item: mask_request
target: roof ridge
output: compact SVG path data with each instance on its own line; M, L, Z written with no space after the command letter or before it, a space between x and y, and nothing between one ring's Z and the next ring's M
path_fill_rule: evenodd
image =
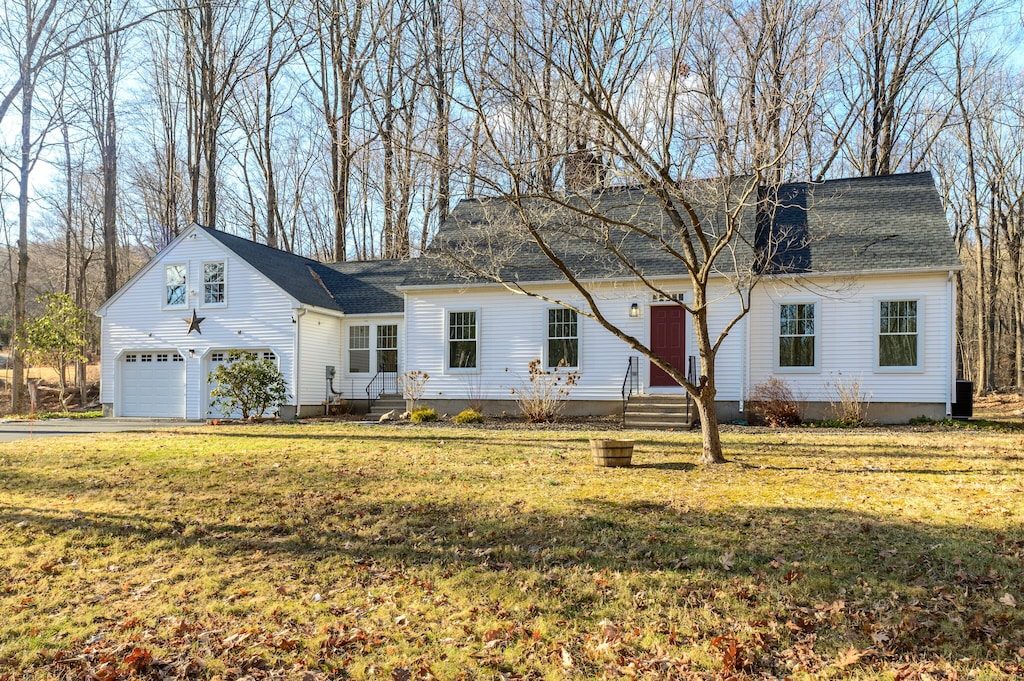
M224 241L223 237L227 237L244 243L249 247L257 247L278 254L299 259L308 262L323 264L319 261L309 257L287 251L280 248L270 246L226 231L208 227L195 222L196 226L204 230L219 240Z

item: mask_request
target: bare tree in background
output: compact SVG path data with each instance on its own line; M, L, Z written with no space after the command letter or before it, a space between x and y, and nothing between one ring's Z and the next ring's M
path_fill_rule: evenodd
M12 336L16 336L26 323L26 300L29 260L29 206L30 176L37 161L43 139L54 121L45 119L41 130L33 123L37 105L35 98L40 79L44 77L45 70L55 59L54 55L67 53L62 50L72 39L79 27L82 15L54 1L22 0L7 7L0 22L0 41L17 62L17 81L10 91L14 96L0 104L0 121L14 99L18 99L20 118L18 170L18 244L17 273L15 278L12 323ZM12 344L12 411L17 413L26 411L24 360L21 352Z
M349 218L350 186L353 158L356 152L352 127L362 85L364 71L380 40L381 15L375 2L368 0L344 4L341 0L307 0L304 20L296 23L296 39L300 45L299 51L305 70L316 93L310 102L319 109L328 130L330 188L333 204L332 214L334 259L341 262L347 258Z
M638 6L625 0L545 1L539 3L509 2L464 16L466 55L466 71L474 71L485 54L471 27L486 26L501 33L480 73L491 74L471 90L472 100L463 105L480 115L487 143L480 180L501 197L502 215L499 219L511 232L447 244L446 258L515 292L548 300L592 319L657 365L693 396L703 427L701 463L724 462L715 407L717 354L728 334L749 310L750 292L759 275L751 249L757 211L765 208L810 115L820 78L808 77L819 60L820 37L787 30L776 24L791 20L780 13L748 11L740 3L707 3L665 0ZM585 273L588 261L609 260L640 285L685 308L692 323L700 358L700 376L690 378L610 319ZM538 248L585 302L580 305L509 278L506 268L516 256L507 246L517 236ZM664 219L652 224L602 210L598 192L572 194L589 174L590 187L602 187L608 174L621 184L641 188L646 201L655 201ZM691 282L692 302L677 301L624 245L632 239L673 258ZM725 277L736 314L713 331L709 319L712 281ZM788 94L785 116L751 93L767 81L785 89L799 67L803 84ZM564 249L566 243L587 245L593 255L580 259ZM787 44L774 50L757 46L764 36L783 37ZM564 187L545 177L554 162L562 171ZM783 66L778 54L794 56ZM562 140L561 149L547 141Z
M225 117L225 109L240 81L248 75L259 59L259 51L253 47L259 25L260 7L251 0L235 4L224 4L209 0L200 0L194 3L183 0L174 0L178 18L183 59L183 81L178 83L178 89L184 91L187 140L186 152L189 178L191 219L213 228L217 227L222 125Z
M103 201L102 205L104 256L104 289L106 297L112 296L119 286L118 249L119 244L118 225L118 153L119 139L117 122L118 88L121 77L120 71L123 54L131 38L129 32L114 30L131 22L134 17L133 4L122 0L96 0L96 11L87 18L84 29L99 38L84 45L85 62L84 84L89 96L85 109L98 148L102 173Z
M915 131L909 128L922 96L929 89L924 86L935 67L934 60L944 41L938 26L949 10L949 0L856 0L851 14L855 19L853 26L857 34L850 44L851 58L857 69L858 98L849 103L856 114L858 137L850 140L858 145L855 162L863 175L886 175L896 171L900 164L902 151L912 144Z
M238 127L245 135L247 149L244 157L253 159L259 174L259 183L248 180L248 163L241 161L240 166L245 180L244 185L250 197L250 226L253 240L262 241L273 248L288 247L288 241L284 237L284 218L279 191L276 140L279 123L293 107L296 94L296 84L282 76L295 58L296 45L288 34L293 4L263 0L261 29L258 34L261 42L259 62L254 74L234 90L230 115ZM258 213L262 213L262 234L257 233ZM254 190L259 186L263 188L262 196Z

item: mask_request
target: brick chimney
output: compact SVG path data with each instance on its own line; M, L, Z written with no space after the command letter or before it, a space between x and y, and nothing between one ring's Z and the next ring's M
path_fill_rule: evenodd
M607 173L603 158L582 148L580 144L578 149L567 154L564 163L564 184L566 192L577 193L589 192L604 186Z

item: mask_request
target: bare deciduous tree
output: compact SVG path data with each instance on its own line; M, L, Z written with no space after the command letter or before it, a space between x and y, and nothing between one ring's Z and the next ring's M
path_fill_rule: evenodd
M487 143L480 180L501 197L500 214L492 222L512 231L477 235L449 246L446 258L513 291L575 309L642 354L693 395L703 429L702 463L724 462L716 412L715 358L729 333L749 310L750 293L760 274L751 249L757 212L766 207L812 111L820 77L813 75L821 37L786 30L779 24L791 19L781 13L742 11L740 4L663 1L639 8L624 0L518 2L512 0L482 16L467 12L462 26L502 27L494 48L465 54L466 71L479 67L489 77L469 88L473 99L463 104L479 116ZM691 320L700 358L699 376L689 376L612 320L586 272L594 261L611 263L620 275L685 308ZM585 303L579 304L508 277L517 236L539 250ZM645 268L643 252L670 258L689 279L692 299L680 302ZM606 211L601 199L607 178L642 191L633 215ZM781 91L799 67L803 86L789 91L785 116L759 90L766 82ZM732 299L730 318L713 326L710 316L713 297L723 294L719 281ZM644 221L642 205L654 202L658 218ZM547 176L553 169L562 173L560 187ZM762 46L766 36L778 42L773 50ZM782 73L781 53L792 56ZM481 45L469 35L462 42L468 46Z

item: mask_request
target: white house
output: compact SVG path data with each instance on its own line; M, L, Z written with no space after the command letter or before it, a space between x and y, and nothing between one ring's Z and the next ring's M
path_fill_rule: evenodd
M206 375L232 348L250 349L276 359L287 379L292 400L283 413L322 413L325 401L337 395L357 404L394 390L395 376L411 369L429 373L424 400L451 414L471 401L485 400L489 411L516 413L511 392L524 381L530 360L539 359L547 368L566 364L579 375L568 405L573 413L606 414L622 410L624 396L682 393L666 375L593 320L549 301L564 301L586 313L590 305L537 250L503 232L498 200L463 200L434 239L438 252L468 247L467 234L502 235L504 252L494 257L495 240L486 246L501 285L476 272L458 271L461 257L323 264L199 226L189 227L102 306L102 403L112 415L202 418L210 413ZM744 418L751 389L771 377L787 380L815 416L823 410L836 383L858 380L877 421L898 422L917 416L943 417L951 412L955 379L955 272L961 267L930 173L788 185L770 219L755 215L745 257L758 276L749 300L750 311L730 333L717 356L717 384L721 419ZM681 369L696 355L691 319L677 301L692 303L692 289L678 262L640 242L622 241L634 272L608 266L598 254L569 243L564 252L574 256L594 303L611 322ZM604 190L587 199L623 219L659 224L660 210L642 191L622 188ZM725 271L710 283L710 327L719 330L740 310L732 273ZM762 259L766 234L784 234ZM638 281L637 271L658 285L659 295ZM510 293L517 285L543 298Z

